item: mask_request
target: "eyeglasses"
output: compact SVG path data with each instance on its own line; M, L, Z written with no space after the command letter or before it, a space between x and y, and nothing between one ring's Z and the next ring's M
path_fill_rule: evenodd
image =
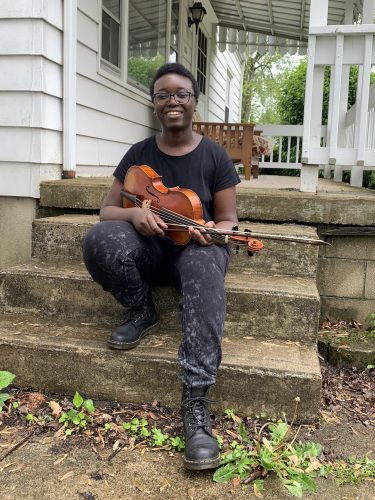
M176 103L179 104L184 104L188 103L190 99L194 94L190 92L186 91L179 91L175 93L169 93L165 92L155 93L153 96L153 100L158 104L164 105L165 104L169 104L171 100L172 96L173 97Z

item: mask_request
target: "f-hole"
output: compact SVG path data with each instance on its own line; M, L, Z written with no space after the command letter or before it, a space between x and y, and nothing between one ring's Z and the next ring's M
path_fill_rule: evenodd
M157 203L160 204L160 200L159 197L152 192L150 191L150 187L148 186L146 186L146 190L149 195L153 196Z

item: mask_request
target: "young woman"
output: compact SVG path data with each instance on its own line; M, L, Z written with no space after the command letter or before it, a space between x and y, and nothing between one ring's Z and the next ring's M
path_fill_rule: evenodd
M167 236L167 224L157 215L143 208L122 208L121 192L126 172L133 165L148 165L161 175L163 184L169 187L179 186L193 190L201 199L206 225L210 228L230 229L237 224L235 186L239 180L232 161L223 148L193 131L192 122L199 95L198 85L192 74L180 64L170 63L159 68L151 85L150 91L155 113L161 125L160 133L134 145L127 152L114 172L114 181L100 211L100 223L93 227L87 235L83 245L85 263L92 277L130 311L129 318L112 333L108 342L112 349L133 349L158 323L158 315L153 304L150 285L160 282L162 276L175 286L182 295L182 321L183 337L179 351L182 384L182 409L186 445L184 463L188 469L204 469L217 467L220 462L218 446L212 434L206 396L208 388L215 383L217 370L221 361L221 345L226 309L224 281L229 259L227 246L215 244L210 235L190 227L191 243L184 246L174 244Z

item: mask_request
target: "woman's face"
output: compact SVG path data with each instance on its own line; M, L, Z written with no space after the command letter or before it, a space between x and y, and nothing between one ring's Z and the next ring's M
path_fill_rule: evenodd
M193 94L193 88L192 83L189 78L173 73L169 73L156 80L154 87L154 95L157 94L160 100L160 103L154 96L154 110L162 126L162 130L175 131L191 128L193 116L196 106L196 100ZM177 93L177 97L172 95L169 100L169 94L174 94ZM191 93L189 97L185 94ZM180 103L175 100L178 99ZM188 101L181 103L181 101Z

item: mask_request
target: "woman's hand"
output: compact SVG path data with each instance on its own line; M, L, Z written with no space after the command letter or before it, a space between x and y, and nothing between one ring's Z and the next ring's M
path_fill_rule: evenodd
M189 232L192 238L203 246L208 246L214 244L213 240L209 234L204 232L204 229L196 229L190 226L189 228ZM210 222L205 223L205 227L210 228L214 228L216 224L212 221L208 221Z
M131 222L139 233L145 236L164 236L164 230L168 227L162 219L157 215L148 210L141 208L134 208L131 218Z

